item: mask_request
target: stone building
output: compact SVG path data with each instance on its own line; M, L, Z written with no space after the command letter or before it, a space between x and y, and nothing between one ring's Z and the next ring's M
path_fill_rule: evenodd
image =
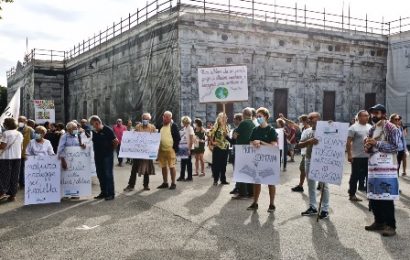
M248 70L249 101L226 105L229 116L247 106L257 107L265 106L276 115L281 112L293 119L304 112L317 111L323 113L325 119L349 122L355 112L376 103L385 101L386 69L388 38L384 34L367 33L350 30L333 30L329 28L314 28L301 24L286 24L270 19L257 19L244 15L225 14L211 10L207 10L178 3L178 5L156 13L141 22L132 23L130 15L128 27L114 28L113 33L103 32L92 39L79 45L70 51L62 53L59 61L44 59L34 50L27 62L8 74L9 99L18 86L22 88L22 114L33 117L32 99L54 99L56 104L56 117L59 122L99 114L106 123L113 123L116 118L138 120L144 111L153 113L154 120L159 121L164 110L171 110L177 119L184 114L212 121L221 108L218 104L198 104L197 68L203 66L238 64L246 65Z

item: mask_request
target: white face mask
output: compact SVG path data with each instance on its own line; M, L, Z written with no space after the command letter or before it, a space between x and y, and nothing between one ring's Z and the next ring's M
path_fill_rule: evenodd
M22 128L25 126L25 123L21 122L19 122L18 125L21 129Z

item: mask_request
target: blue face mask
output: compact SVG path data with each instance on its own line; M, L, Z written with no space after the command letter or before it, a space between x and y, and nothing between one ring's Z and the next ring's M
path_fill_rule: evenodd
M77 136L78 134L78 130L73 130L72 134L73 136Z
M42 139L42 135L38 133L35 133L34 136L35 140L41 140Z
M142 120L142 124L145 126L149 124L149 120Z
M265 122L265 118L261 117L258 117L257 120L258 124L260 124L260 125L264 123Z

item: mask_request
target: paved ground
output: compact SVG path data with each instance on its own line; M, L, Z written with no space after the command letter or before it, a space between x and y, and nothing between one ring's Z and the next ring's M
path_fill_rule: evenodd
M276 202L277 209L274 214L267 213L268 201L267 188L263 188L259 205L259 212L253 213L245 210L252 202L248 200L236 201L231 200L229 193L233 185L213 187L209 168L206 177L197 178L191 183L178 183L176 191L154 189L161 182L160 171L152 178L151 191L120 192L114 201L96 201L91 199L79 201L64 201L60 204L29 206L23 206L23 197L20 192L17 203L0 204L0 259L214 259L409 259L410 251L409 243L410 233L409 217L410 209L410 178L401 178L401 188L403 192L400 201L396 203L396 216L398 224L398 235L393 238L383 238L377 233L369 233L364 230L364 225L372 222L372 216L367 207L367 201L355 204L348 201L346 192L350 166L346 165L346 173L341 187L331 186L331 218L317 223L315 218L301 217L299 213L307 208L307 193L291 193L290 189L298 180L298 164L300 157L296 163L290 163L287 172L282 172L282 185L278 186ZM121 191L126 185L129 176L130 166L115 169L116 191ZM142 188L141 179L137 179L137 188ZM98 186L93 186L94 195L98 193ZM84 225L93 229L81 230ZM232 167L227 175L232 177Z

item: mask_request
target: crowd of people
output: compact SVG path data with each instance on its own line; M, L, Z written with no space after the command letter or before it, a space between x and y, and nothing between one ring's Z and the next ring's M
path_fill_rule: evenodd
M158 161L162 174L162 183L157 189L176 189L176 181L192 182L194 177L204 177L206 173L206 161L210 166L214 185L228 185L226 171L229 160L234 164L235 145L253 145L256 149L262 146L278 146L278 133L275 128L283 130L284 145L281 154L282 170L286 171L287 163L293 163L295 154L300 151L302 159L299 166L300 174L299 183L290 190L294 192L304 192L305 179L308 187L309 203L308 209L300 214L304 216L317 216L321 219L329 218L329 184L317 182L307 178L311 163L312 149L319 141L315 137L316 123L322 119L320 113L316 112L300 116L297 123L280 114L277 119L272 119L268 109L261 107L257 109L247 107L240 113L234 115L232 128L229 124L226 113L218 113L215 123L207 122L206 127L201 119L197 118L193 120L187 116L181 117L180 125L175 122L170 111L164 111L161 125L155 126L149 113L144 113L135 128L130 120L124 125L122 119L117 119L116 124L111 127L105 125L99 117L94 115L87 119L69 121L67 125L50 123L39 125L23 116L18 117L17 123L13 118L5 118L0 144L0 200L15 201L18 188L24 189L24 163L27 156L56 155L61 161L62 169L66 169L65 147L78 146L84 149L92 144L97 175L101 192L94 199L111 200L115 198L113 167L115 151L117 155L119 168L123 166L123 160L132 165L128 185L124 188L125 192L134 191L138 175L143 178L143 190L149 190L150 176L155 175L154 162ZM351 173L348 190L349 200L353 202L362 201L356 196L357 190L366 192L369 153L377 151L395 154L398 166L397 173L406 176L406 158L408 154L406 140L407 131L400 115L393 113L388 118L385 107L379 104L368 109L359 111L349 129L346 149L347 159L351 164ZM120 158L119 153L123 135L125 131L160 133L160 142L157 160ZM381 231L386 236L395 235L396 226L394 212L394 202L390 200L370 200L369 209L373 212L375 219L374 224L364 227L370 231ZM261 189L261 184L241 183L237 182L231 192L233 199L254 199L247 210L257 210ZM182 141L188 145L188 156L180 160L180 176L176 178L177 155ZM274 185L268 185L269 195L268 213L275 210L275 195L276 189ZM318 210L316 189L322 190L322 208ZM204 158L207 152L212 155L209 159Z

